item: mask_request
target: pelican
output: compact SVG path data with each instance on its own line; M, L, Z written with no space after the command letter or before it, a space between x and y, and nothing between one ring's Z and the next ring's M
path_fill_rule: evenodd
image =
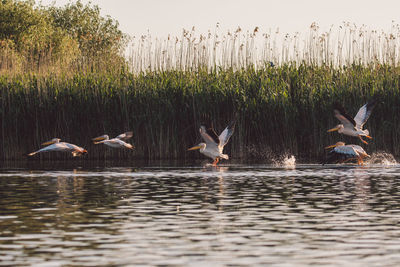
M335 110L334 108L335 117L342 123L333 128L328 130L328 132L338 131L339 133L347 135L352 136L358 137L363 143L368 144L362 137L365 136L366 138L373 139L369 136L369 132L367 129L363 130L363 126L366 122L371 114L373 108L376 104L376 99L373 99L361 107L356 115L354 119L348 115L342 106L338 104L335 104Z
M325 149L328 149L332 148L334 149L329 152L328 157L323 164L328 163L342 163L350 160L357 159L357 163L360 165L363 165L363 159L366 157L370 157L361 146L351 144L347 145L346 146L344 142L337 142L336 144L329 146L325 147Z
M202 137L205 143L202 142L195 146L188 149L189 150L194 150L199 149L201 153L208 157L212 158L214 160L212 164L213 166L217 166L217 164L221 158L228 160L229 158L228 154L223 154L223 148L228 142L234 131L235 122L231 122L222 132L218 137L212 129L211 133L213 134L214 138L208 134L205 126L201 126L199 130Z
M71 152L73 156L73 157L80 156L88 152L85 149L76 145L65 142L59 142L62 140L58 138L53 138L52 140L42 143L42 145L47 146L34 152L28 154L28 156L32 156L38 153L47 152L54 152L52 151L59 152Z
M133 149L133 146L130 144L125 142L125 140L129 139L133 136L133 132L126 132L122 134L121 134L114 138L111 139L110 140L108 135L103 135L92 139L95 145L96 144L100 144L102 143L113 148L124 148Z

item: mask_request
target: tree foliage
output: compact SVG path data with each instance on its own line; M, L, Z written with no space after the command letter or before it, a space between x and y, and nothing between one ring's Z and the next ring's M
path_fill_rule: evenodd
M102 51L105 52L114 53L119 51L124 47L126 37L118 28L118 22L109 17L105 18L100 15L100 10L98 6L84 5L79 1L74 4L70 3L64 7L58 8L53 7L50 9L54 24L64 30L72 37L78 41L81 51L88 55Z
M93 67L96 62L106 61L110 64L107 59L114 58L118 64L123 63L122 51L126 43L127 36L119 30L118 22L109 17L101 17L99 6L84 5L79 1L75 3L70 3L63 7L37 5L34 0L0 0L0 56L2 60L0 64L0 70L7 68L15 69L15 66L24 66L23 70L36 70L41 67L52 65L62 65L68 67L74 66L85 67L89 64Z

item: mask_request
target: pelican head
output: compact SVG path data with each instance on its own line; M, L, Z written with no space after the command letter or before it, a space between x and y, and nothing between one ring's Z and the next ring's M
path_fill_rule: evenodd
M192 150L196 150L199 149L200 151L204 151L204 150L206 147L206 143L199 143L199 144L188 149L188 151Z
M339 124L337 125L333 128L328 130L327 132L339 131L337 132L342 133L340 132L344 129L344 125L343 124Z
M341 142L338 142L335 144L325 147L325 149L335 148L336 147L340 146L344 146L345 144L346 143L339 141Z
M43 146L50 145L56 143L58 143L62 140L58 138L54 138L49 141L42 143Z

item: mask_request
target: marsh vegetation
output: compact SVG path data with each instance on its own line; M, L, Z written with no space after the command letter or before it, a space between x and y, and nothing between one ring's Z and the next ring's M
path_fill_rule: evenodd
M130 39L118 29L118 23L110 18L102 18L96 6L84 5L79 2L59 8L38 6L32 1L2 0L0 6L2 31L0 35L1 159L20 159L25 154L38 148L41 143L54 137L83 146L89 151L88 158L175 158L198 157L195 153L186 154L186 149L199 141L198 128L201 123L210 121L219 132L235 117L237 121L235 132L226 151L234 158L268 158L277 153L289 153L305 159L318 159L324 152L322 147L340 140L358 142L335 134L328 134L325 130L337 124L332 111L332 104L338 100L352 114L371 97L379 97L379 102L366 126L374 138L366 150L382 150L399 155L400 95L399 43L400 31L398 25L394 25L391 32L387 33L347 24L322 34L316 24L311 25L308 35L287 35L276 32L261 33L258 28L251 31L238 30L224 34L217 29L204 35L197 35L195 30L184 30L181 37L170 37L163 40L148 35ZM111 136L127 130L133 130L134 151L114 151L92 146L90 139L105 133ZM20 27L14 27L18 23L25 22L27 17L29 22ZM14 17L10 10L19 10ZM123 54L128 43L128 55Z

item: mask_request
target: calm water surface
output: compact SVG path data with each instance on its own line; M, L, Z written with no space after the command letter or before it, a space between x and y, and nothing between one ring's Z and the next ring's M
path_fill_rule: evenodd
M31 164L20 167L3 166L0 171L0 265L28 265L47 266L156 265L215 266L238 265L299 266L312 265L345 266L400 266L400 165L386 166L339 166L297 165L294 169L264 165L223 164L218 168L198 165L160 164L137 166L131 163L116 167L110 164L97 167L75 162L68 164Z

